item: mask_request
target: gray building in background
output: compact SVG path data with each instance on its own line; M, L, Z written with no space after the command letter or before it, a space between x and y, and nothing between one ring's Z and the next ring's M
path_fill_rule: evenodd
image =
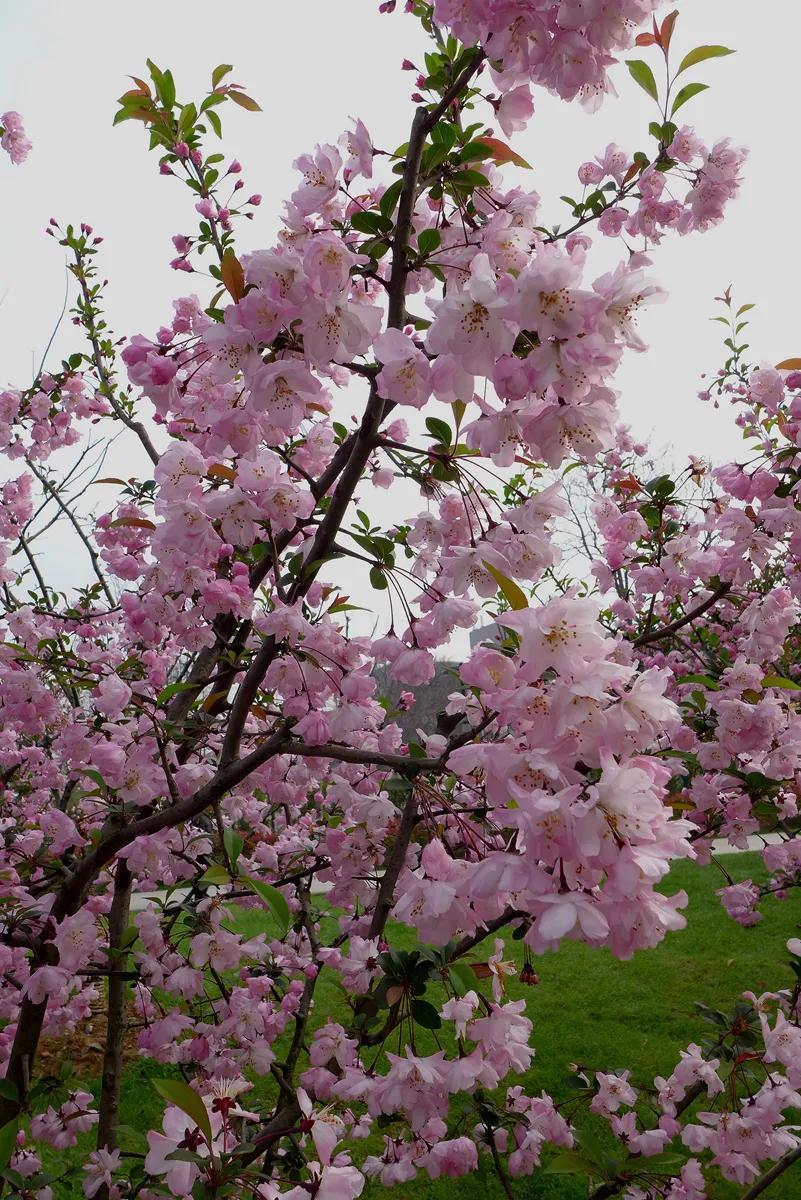
M414 693L415 699L410 709L393 718L403 731L405 740L417 740L417 729L422 729L428 733L435 731L449 733L453 725L437 728L437 718L443 714L452 693L465 690L459 675L460 663L453 661L437 661L435 665L435 675L430 683L416 687L400 683L390 678L388 666L377 666L373 673L378 683L379 695L389 701L393 709L397 709L401 694L410 691ZM490 644L500 641L503 633L495 622L471 631L469 635L471 650L484 643Z
M471 650L484 643L492 643L501 641L503 634L496 621L484 626L471 629L469 633L470 646Z
M436 731L437 716L445 710L450 694L464 689L458 674L460 664L455 662L439 661L435 663L435 675L429 684L414 687L390 679L388 667L376 667L374 674L378 683L379 695L389 701L396 710L402 693L412 691L415 698L410 709L393 718L403 731L405 740L418 740L417 729L421 728L428 733Z

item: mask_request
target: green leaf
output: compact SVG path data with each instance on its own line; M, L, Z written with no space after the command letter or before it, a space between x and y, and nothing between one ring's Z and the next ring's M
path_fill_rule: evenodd
M397 180L386 189L379 202L379 207L382 214L386 217L391 217L397 205L402 187L402 180Z
M164 687L156 698L156 702L157 706L161 706L175 695L181 692L189 690L197 690L197 684L184 682L175 682Z
M719 690L719 684L714 678L703 674L689 674L676 677L675 684L700 684L710 690Z
M167 110L171 110L175 104L176 98L176 89L173 77L171 71L165 70L161 76L160 85L158 88L159 94L164 106Z
M528 601L522 589L512 580L507 577L488 562L483 560L483 566L497 583L501 592L513 609L520 610L528 607Z
M682 60L677 71L677 75L689 68L699 63L713 58L727 56L735 52L734 50L722 46L710 45L702 45L688 52Z
M5 1170L9 1163L12 1154L15 1148L17 1135L19 1126L19 1118L15 1117L0 1129L0 1170Z
M543 1173L550 1174L582 1174L593 1177L598 1175L598 1169L579 1152L574 1150L565 1150L557 1155L547 1163L543 1169Z
M288 932L290 923L290 911L287 901L279 889L272 885L245 876L242 881L262 900L269 909L279 928L279 937L282 941Z
M233 68L231 64L220 64L213 70L211 78L212 84L212 88L216 88L224 76L230 72Z
M418 250L421 255L427 255L436 250L440 246L441 238L439 231L432 229L426 229L421 232L418 237Z
M646 491L656 499L661 500L665 500L672 495L675 490L675 484L668 475L662 475L648 482L645 486Z
M391 223L386 217L379 213L371 211L360 211L351 216L351 224L353 228L361 232L374 235L386 232L391 229Z
M226 868L218 864L214 864L207 869L200 879L200 883L219 886L230 884L231 880L230 874Z
M194 103L188 103L181 108L179 116L179 128L182 133L188 133L193 127L197 120L197 111Z
M666 1151L659 1154L650 1156L645 1160L640 1156L632 1159L632 1165L638 1174L673 1175L678 1173L686 1160L672 1151Z
M225 851L232 868L234 869L243 847L243 839L235 831L230 828L225 828L223 835L223 843Z
M201 1156L195 1152L190 1151L183 1149L177 1149L169 1153L166 1157L167 1161L171 1161L188 1162L196 1164L202 1161Z
M387 590L388 586L388 582L384 572L379 566L374 566L370 570L369 577L371 585L375 590Z
M452 149L456 142L457 134L456 128L453 124L443 120L438 123L432 131L431 137L433 142L440 143L446 145L448 150Z
M13 1081L4 1078L0 1080L0 1097L9 1100L13 1102L17 1102L19 1097L17 1088Z
M452 431L449 425L445 422L438 418L431 417L426 419L426 427L429 433L438 442L447 447L451 445L452 439Z
M475 989L476 977L466 962L456 961L449 964L449 976L451 985L458 996L463 996L469 991Z
M430 1029L437 1029L441 1027L442 1022L439 1014L434 1006L429 1002L416 998L412 1000L411 1009L412 1016L415 1022L425 1028Z
M461 162L474 161L488 159L492 157L493 151L492 147L481 141L470 142L461 149L458 156Z
M658 100L658 91L655 79L652 71L648 64L642 60L630 60L626 64L632 77L654 100Z
M449 182L451 186L463 190L471 191L477 187L485 187L489 186L489 179L480 172L470 169L466 169L457 172L450 177Z
M168 1080L154 1080L153 1085L158 1093L169 1102L181 1109L201 1132L211 1145L212 1139L212 1131L208 1112L205 1105L199 1095L187 1084L179 1080L166 1079Z
M688 101L696 95L703 91L708 89L708 85L701 83L691 83L683 87L677 94L673 102L671 109L671 117Z
M789 679L775 675L766 675L762 680L762 687L775 687L787 690L796 690L801 689L801 683L795 682Z
M124 950L128 949L134 945L139 936L139 928L134 924L129 924L124 931L121 937L119 949Z
M92 768L78 768L81 772L83 774L89 777L98 787L103 788L106 786L105 781L101 774L96 770Z

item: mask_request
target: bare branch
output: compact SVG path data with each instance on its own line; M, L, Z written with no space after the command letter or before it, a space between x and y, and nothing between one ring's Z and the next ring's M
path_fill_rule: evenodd
M669 636L705 613L730 591L732 587L732 582L724 582L719 585L706 600L690 611L664 627L645 633L635 640L633 644L637 648Z

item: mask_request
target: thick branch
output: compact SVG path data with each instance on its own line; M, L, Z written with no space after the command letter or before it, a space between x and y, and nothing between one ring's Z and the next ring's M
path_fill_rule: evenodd
M232 705L220 755L220 767L224 768L234 760L238 754L244 726L267 670L275 657L277 649L275 638L271 636L266 639L256 653L237 691Z
M416 111L410 135L404 168L402 189L400 194L388 291L389 300L388 313L388 327L402 329L406 316L406 280L409 268L407 250L417 192L417 186L421 160L426 138L478 70L485 57L484 51L479 48L470 62L446 91L441 100L431 111L421 108Z
M416 795L413 788L406 802L393 846L387 861L384 873L382 877L375 909L373 913L368 936L372 938L380 936L383 932L393 903L395 886L406 859L406 855L418 814Z
M123 947L123 941L128 926L132 881L131 873L125 860L119 859L116 867L113 896L109 917L109 930L110 970L107 988L107 1018L97 1137L97 1148L116 1149L123 1057L123 1041L126 1028L126 974L123 959L128 957Z
M312 757L327 758L338 761L384 767L406 773L417 773L425 771L442 771L446 769L443 760L424 757L414 758L407 755L368 750L363 751L352 747L332 743L317 745L308 745L297 739L288 739L281 747L281 751L303 757Z
M801 1145L784 1155L772 1168L763 1175L742 1195L741 1200L753 1200L764 1192L780 1175L801 1158Z

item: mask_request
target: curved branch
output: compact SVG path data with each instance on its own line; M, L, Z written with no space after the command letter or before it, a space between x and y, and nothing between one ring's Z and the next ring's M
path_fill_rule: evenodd
M60 511L67 517L87 551L94 572L109 603L113 607L116 602L101 568L99 557L88 535L82 527L76 516L62 498L60 491L51 481L44 472L37 467L28 454L25 459L29 468L39 481L45 493L51 495Z
M669 636L705 613L729 592L732 587L732 582L725 582L720 584L706 600L690 611L664 627L643 634L632 643L637 648Z
M768 1171L763 1175L742 1195L741 1200L753 1200L763 1192L786 1170L801 1158L801 1146L797 1146L794 1150L787 1153Z
M301 757L327 758L338 761L383 767L405 773L417 773L425 771L436 771L441 772L446 769L442 758L414 757L401 754L384 753L380 751L364 750L334 743L315 745L309 745L297 739L288 739L280 748L280 753L289 753Z

